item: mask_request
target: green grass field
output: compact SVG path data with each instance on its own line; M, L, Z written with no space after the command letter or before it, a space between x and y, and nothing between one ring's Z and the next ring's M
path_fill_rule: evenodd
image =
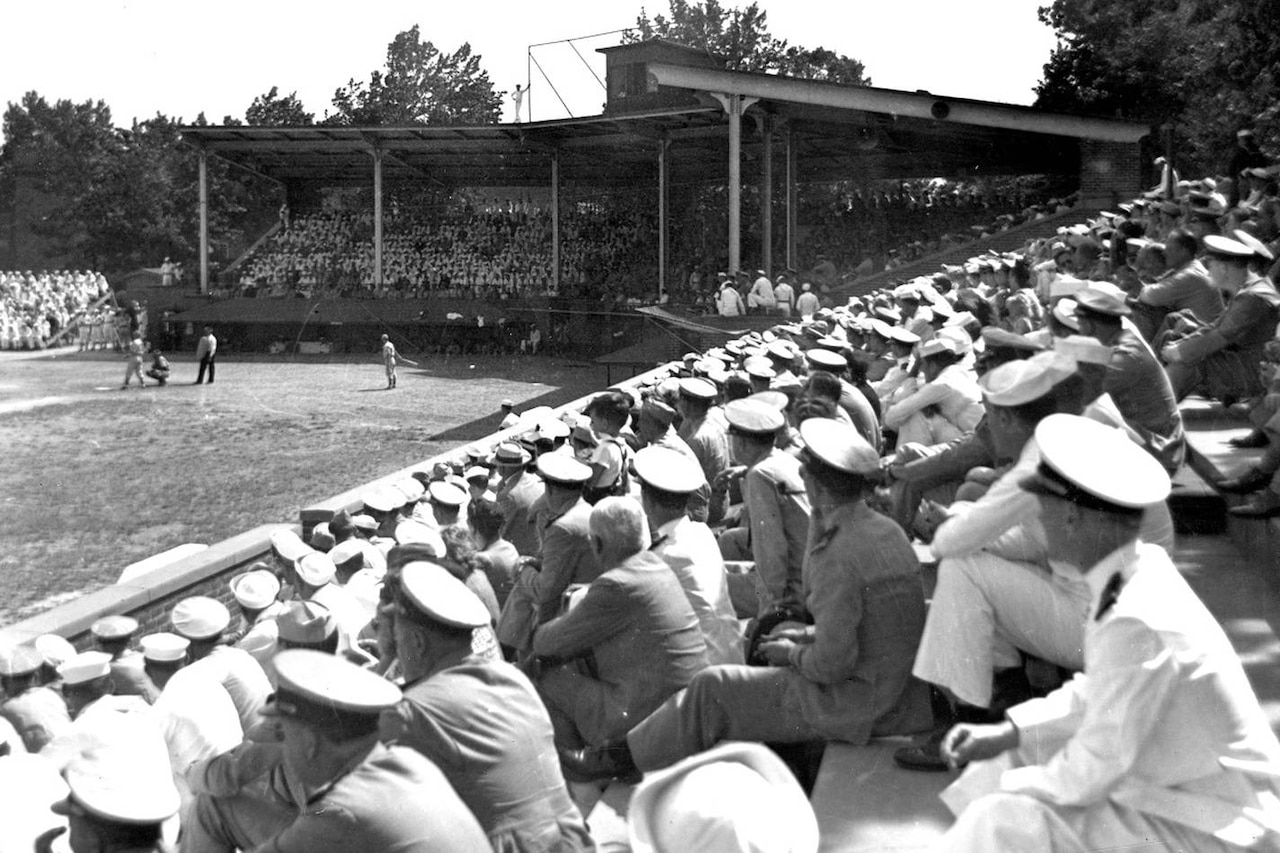
M373 355L356 360L333 357L219 359L216 385L194 386L194 360L175 357L169 386L119 391L125 364L119 355L70 353L35 357L0 352L0 616L1 625L115 581L126 565L187 542L213 543L263 523L296 521L300 508L496 431L498 401L510 397L521 410L537 405L557 405L605 386L602 368L547 358L477 357L419 358L421 369L401 365L398 389L386 392L382 365Z

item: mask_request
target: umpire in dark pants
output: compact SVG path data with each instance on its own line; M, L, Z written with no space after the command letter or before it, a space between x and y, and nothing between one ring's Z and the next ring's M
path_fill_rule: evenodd
M207 368L209 384L213 384L215 375L215 360L217 348L217 340L210 326L204 326L203 334L198 343L197 354L199 361L198 377L194 384L203 384Z

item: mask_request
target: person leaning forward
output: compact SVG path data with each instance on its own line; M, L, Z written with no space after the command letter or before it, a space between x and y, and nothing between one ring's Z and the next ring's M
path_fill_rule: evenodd
M558 747L563 751L603 745L621 738L638 719L644 718L706 666L706 648L698 620L676 576L661 559L648 550L651 543L647 520L639 504L630 498L615 497L603 499L590 514L591 545L607 570L589 585L583 598L563 615L537 628L531 645L541 670L535 682L552 718Z
M568 794L554 748L552 723L535 689L524 674L510 664L478 657L471 650L472 630L489 625L489 611L471 590L436 563L410 562L401 569L392 617L396 649L407 681L402 701L381 714L380 731L383 742L411 747L435 763L487 833L494 850L576 851L594 849L581 815Z
M1037 499L1050 551L1089 585L1091 600L1084 640L1085 671L1049 696L1013 706L998 725L956 725L943 740L942 753L954 766L972 764L942 796L959 818L941 842L950 851L1170 849L1205 851L1276 849L1280 838L1280 748L1227 636L1178 572L1167 553L1139 539L1143 508L1165 500L1170 490L1169 477L1153 459L1119 433L1071 414L1047 416L1035 430L1042 463L1021 481L1025 491Z
M469 853L490 849L484 832L436 766L412 748L382 745L378 740L379 716L402 700L395 685L344 660L312 650L286 650L274 658L279 687L263 713L278 720L281 743L250 743L192 767L186 775L193 791L199 792L195 819L184 827L184 851L217 851L252 850L256 853L315 853L435 853L442 850Z
M919 732L930 726L928 689L909 674L926 613L918 563L905 534L891 521L867 507L864 498L879 467L879 457L853 427L828 419L811 419L802 423L804 478L814 508L813 529L804 569L805 609L813 624L776 629L760 647L769 667L714 665L697 674L689 684L626 734L625 738L562 756L566 772L583 779L635 776L635 770L657 770L726 740L797 742L824 739L863 744L872 736Z

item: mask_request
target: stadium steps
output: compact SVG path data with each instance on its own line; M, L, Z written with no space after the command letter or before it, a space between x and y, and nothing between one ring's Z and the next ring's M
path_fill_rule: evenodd
M1055 236L1058 228L1082 223L1099 215L1100 209L1076 207L1064 212L1029 222L944 249L903 265L893 270L876 273L832 289L833 295L844 300L851 296L862 296L873 290L887 286L890 282L934 274L944 265L959 265L971 258L989 251L1010 252L1021 248L1027 241Z

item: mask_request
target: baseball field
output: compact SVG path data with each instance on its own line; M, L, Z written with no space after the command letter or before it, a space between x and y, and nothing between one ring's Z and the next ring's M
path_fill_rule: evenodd
M126 366L122 355L65 351L50 354L0 353L0 626L115 581L127 565L184 543L210 544L264 523L296 521L300 508L496 431L499 401L510 397L519 411L538 405L557 405L605 386L604 369L580 362L524 356L418 356L419 368L401 365L397 389L389 391L377 356L219 356L216 384L193 385L197 368L192 358L174 357L170 384L120 390Z

